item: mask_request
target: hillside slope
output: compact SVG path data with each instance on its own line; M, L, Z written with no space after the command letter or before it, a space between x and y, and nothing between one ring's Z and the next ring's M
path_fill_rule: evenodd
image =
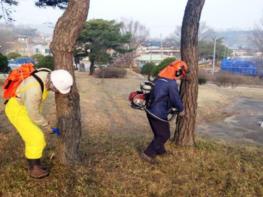
M263 148L252 145L243 146L230 144L225 141L218 142L197 137L197 144L195 148L184 148L175 146L172 141L167 142L168 155L156 159L160 162L156 165L151 165L140 160L138 154L149 142L152 136L144 112L131 109L127 100L128 93L137 88L141 80L140 76L130 74L124 79L96 79L85 73L76 73L81 99L82 125L83 129L81 148L82 162L74 167L66 167L58 164L57 159L49 157L55 152L57 137L47 134L48 145L44 159L45 164L52 170L48 178L36 181L27 176L26 164L23 154L23 143L5 118L2 104L0 110L0 135L1 139L0 148L0 196L115 196L227 196L263 196ZM220 120L235 112L225 112L224 108L230 105L237 98L244 96L255 99L263 99L263 94L257 89L242 87L233 89L227 88L219 88L213 85L200 86L199 97L198 124L206 124ZM55 121L55 107L53 101L54 97L52 95L46 104L45 112L51 122ZM175 126L172 122L172 132Z

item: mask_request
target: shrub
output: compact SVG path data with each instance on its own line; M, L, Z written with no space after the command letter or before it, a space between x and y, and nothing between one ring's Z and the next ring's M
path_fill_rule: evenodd
M138 67L132 67L132 71L136 72L137 73L141 73L141 69Z
M17 57L22 57L20 56L22 55L16 52L11 52L7 54L7 57L9 60L19 58Z
M2 73L6 73L10 71L10 68L8 66L8 58L2 54L0 52L0 72Z
M48 68L52 70L54 70L54 61L53 56L42 56L44 57L40 58L38 64L35 66L38 68Z
M41 54L34 54L32 57L32 58L35 62L36 64L40 64L39 63L45 56Z
M216 85L220 86L224 86L224 87L228 86L235 87L239 85L240 84L246 84L248 77L240 75L223 72L220 72L215 75L214 81Z
M211 80L211 74L210 74L206 71L202 69L200 69L198 73L198 84L201 85L206 84L208 80Z
M141 70L141 74L146 75L150 75L152 71L154 68L155 67L157 66L152 62L150 62L145 64L144 64Z
M160 71L172 62L176 60L176 58L174 57L170 57L168 58L167 58L160 62L159 65L153 68L152 73L153 76L157 76Z
M95 75L97 76L95 77L102 78L123 78L125 77L127 73L126 69L122 68L112 67L108 67L106 68L102 68L97 71Z
M252 85L250 86L258 85L262 86L263 84L263 80L258 76L248 76L236 74L225 72L217 72L214 76L210 75L212 74L206 73L205 78L208 80L206 81L211 81L215 84L219 86L230 86L235 87L239 85Z
M207 83L207 79L206 78L202 76L198 76L198 84L201 85L202 85Z

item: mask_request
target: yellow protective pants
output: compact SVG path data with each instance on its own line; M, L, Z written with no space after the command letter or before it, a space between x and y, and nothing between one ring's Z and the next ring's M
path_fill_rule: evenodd
M6 105L5 112L9 120L14 126L15 127L22 138L25 144L25 155L27 159L38 159L42 157L42 154L46 144L44 135L41 129L34 123L31 120L24 105L20 104L17 100L16 98L11 98Z

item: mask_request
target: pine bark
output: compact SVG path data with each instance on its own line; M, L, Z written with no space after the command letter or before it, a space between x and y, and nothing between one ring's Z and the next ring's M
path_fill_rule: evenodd
M198 86L198 35L199 23L203 6L206 0L188 0L184 15L181 36L181 59L186 62L189 67L190 73L186 80L182 80L180 88L180 95L183 101L185 109L185 116L182 117L178 116L176 121L175 142L177 145L188 146L193 146L195 143L195 134L196 122L197 108Z
M91 62L90 65L90 73L88 74L92 75L93 75L93 74L95 70L95 60L91 59L90 62Z
M59 139L58 152L57 154L61 163L66 164L73 164L79 161L79 147L81 135L81 122L80 103L80 99L77 87L74 73L73 58L73 53L75 44L78 37L82 28L85 23L88 14L89 6L89 0L69 0L67 8L62 16L58 20L54 32L53 39L50 46L54 59L55 69L64 69L69 71L73 76L74 80L74 84L70 93L66 95L56 94L55 98L56 102L56 108L58 124L58 128L60 129L62 134Z

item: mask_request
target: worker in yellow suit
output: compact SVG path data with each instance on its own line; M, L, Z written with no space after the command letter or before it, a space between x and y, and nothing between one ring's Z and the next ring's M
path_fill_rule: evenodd
M23 80L16 90L16 96L9 99L6 105L5 110L7 116L10 122L12 123L23 140L25 144L25 157L27 158L29 165L29 175L34 178L42 178L48 176L49 172L42 167L40 160L42 156L43 151L46 145L45 137L42 131L43 130L50 132L54 129L44 117L41 113L41 105L48 95L48 91L51 91L63 94L69 93L73 84L73 79L71 74L67 71L62 69L48 72L44 70L39 69L39 71L35 73L37 77L31 76Z

